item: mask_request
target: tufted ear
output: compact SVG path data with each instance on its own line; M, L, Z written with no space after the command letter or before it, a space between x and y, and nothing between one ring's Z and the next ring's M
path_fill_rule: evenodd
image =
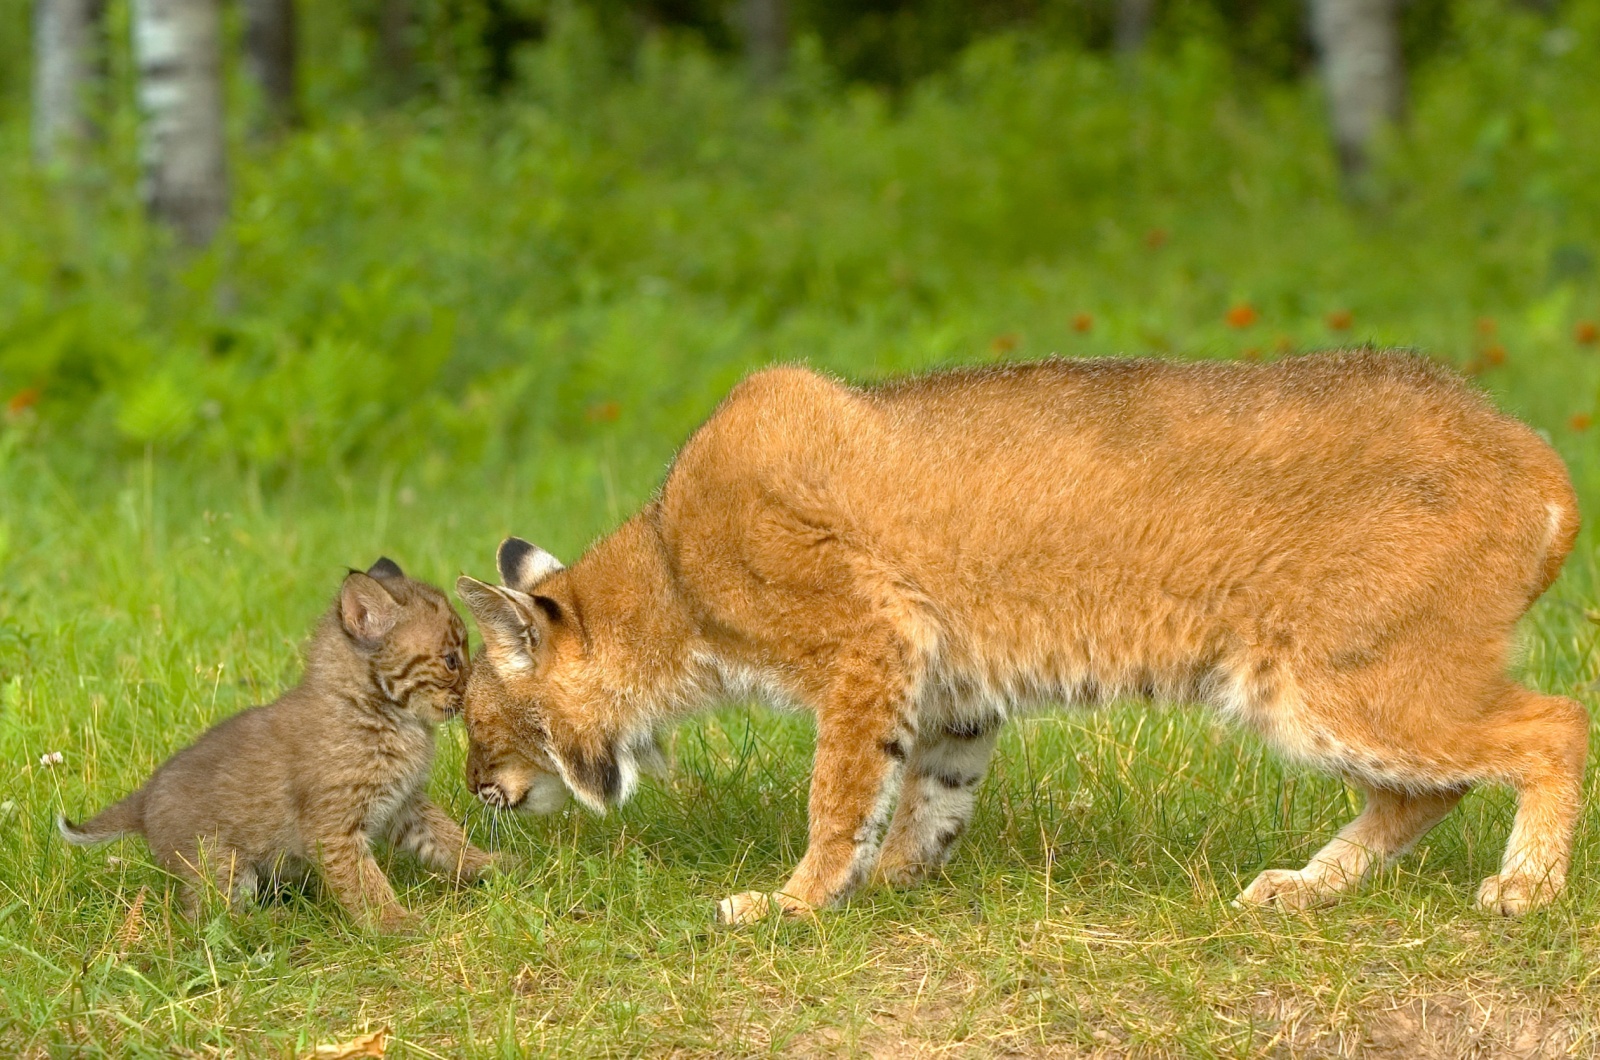
M392 560L387 557L380 557L366 572L371 578L387 580L400 579L405 577L400 567Z
M345 632L364 648L374 648L393 628L399 618L400 606L378 580L359 572L351 572L344 580L339 599L339 609L341 624Z
M492 586L462 574L456 584L458 594L473 616L484 638L485 650L496 665L512 670L529 670L534 664L533 652L544 639L547 618L543 610L526 594L501 586Z
M520 538L508 537L501 544L497 553L497 564L502 584L516 591L527 593L540 581L552 574L563 569L564 565L552 554Z

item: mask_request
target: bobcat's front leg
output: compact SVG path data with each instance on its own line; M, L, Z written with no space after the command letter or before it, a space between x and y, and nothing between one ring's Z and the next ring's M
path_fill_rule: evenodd
M776 908L789 915L803 915L845 899L869 875L876 859L881 834L899 790L905 764L916 737L916 720L910 706L909 681L903 666L904 653L893 648L871 655L855 654L835 667L834 678L818 709L818 735L809 800L809 839L807 851L788 882L777 893L745 892L719 902L718 919L721 923L740 924L761 920Z
M362 922L376 925L380 930L391 932L410 930L418 919L400 904L385 874L372 855L367 837L358 827L348 827L320 836L316 843L318 860L325 880L340 902L353 917Z
M427 797L418 796L397 814L389 832L395 846L414 855L426 866L451 876L459 882L470 882L476 879L496 861L496 856L474 846L457 823Z

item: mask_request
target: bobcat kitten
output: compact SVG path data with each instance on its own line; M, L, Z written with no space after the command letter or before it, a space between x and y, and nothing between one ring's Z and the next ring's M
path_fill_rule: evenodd
M493 862L493 856L471 845L458 825L425 795L437 723L458 712L465 687L469 655L463 623L438 588L407 578L396 564L384 557L364 573L352 571L309 641L304 680L272 704L248 709L216 725L161 766L143 787L80 826L58 820L66 841L81 846L136 832L144 835L160 865L188 882L185 909L192 917L206 886L212 883L232 900L253 895L259 881L313 863L350 914L389 930L405 926L415 918L399 902L370 850L374 840L385 840L461 880L473 879Z

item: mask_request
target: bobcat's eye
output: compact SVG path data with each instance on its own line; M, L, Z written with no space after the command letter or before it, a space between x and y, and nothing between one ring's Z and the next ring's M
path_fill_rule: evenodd
M449 671L454 672L458 670L460 665L460 661L456 652L453 650L445 653L443 660L446 667Z

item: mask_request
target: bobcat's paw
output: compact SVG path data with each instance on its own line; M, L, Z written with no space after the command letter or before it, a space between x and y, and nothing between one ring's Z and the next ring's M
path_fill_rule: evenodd
M515 859L501 852L490 853L476 848L470 848L464 855L459 863L450 874L457 886L468 886L478 883L491 876L505 875L516 871L519 865Z
M1497 875L1484 879L1478 891L1477 904L1487 912L1503 916L1519 916L1549 903L1560 893L1561 883L1550 878L1515 875Z
M940 867L938 863L923 861L904 860L890 855L881 856L873 872L873 879L877 884L893 889L905 889L918 886L926 882Z
M372 922L380 933L390 936L403 937L415 937L424 933L425 925L422 917L417 914L401 908L384 909Z
M717 923L730 926L743 925L759 922L772 915L775 910L789 917L809 916L814 913L813 908L805 902L791 896L779 893L744 892L718 902L716 918Z
M1301 870L1270 869L1262 872L1233 902L1234 907L1272 905L1282 909L1302 910L1331 903L1337 894L1336 889L1328 887L1326 882Z

